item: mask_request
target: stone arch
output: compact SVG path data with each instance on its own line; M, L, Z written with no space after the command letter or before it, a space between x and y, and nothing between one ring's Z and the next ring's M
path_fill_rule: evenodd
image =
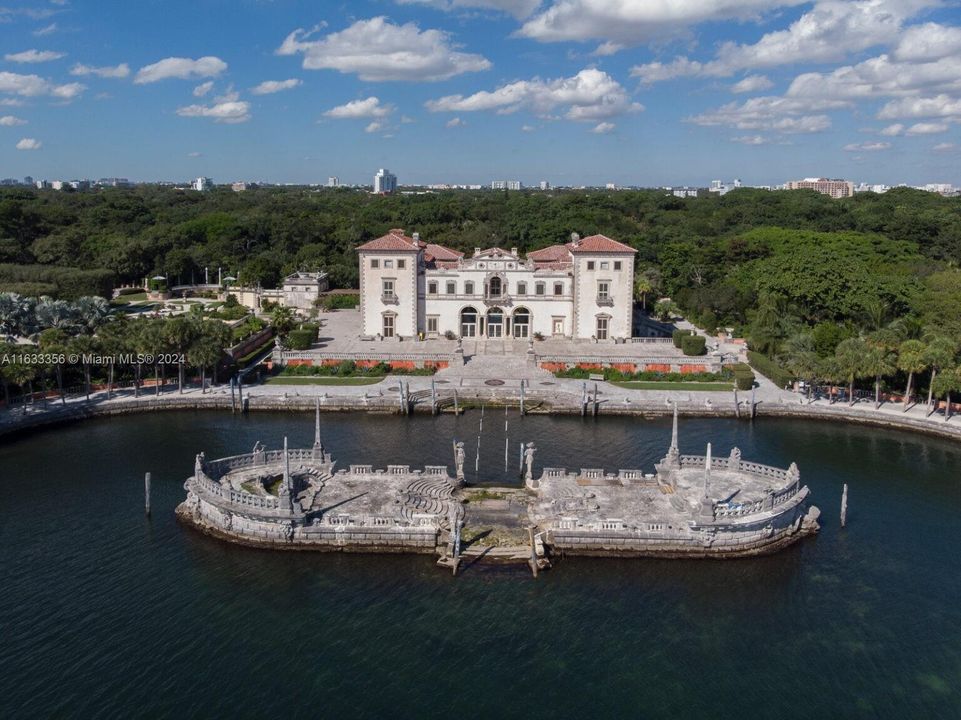
M532 325L533 317L531 311L527 308L522 306L516 308L513 312L511 317L512 323L512 337L517 338L525 339L532 336Z

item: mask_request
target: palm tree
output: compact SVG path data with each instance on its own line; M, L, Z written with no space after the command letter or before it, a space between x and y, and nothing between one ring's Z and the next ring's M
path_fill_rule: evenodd
M785 343L785 366L796 377L806 382L806 396L810 401L811 393L811 386L818 375L820 360L814 349L813 335L807 333L798 333L790 337Z
M896 370L895 355L882 346L869 344L866 352L861 361L864 374L868 376L873 375L875 379L875 410L880 408L880 388L882 376L892 373Z
M169 349L180 358L184 357L199 335L198 321L194 318L183 316L179 316L166 321L163 331L163 336ZM184 371L184 360L178 359L178 392L183 393Z
M74 303L75 312L80 325L88 332L93 333L109 318L111 312L109 304L104 298L97 296L89 296L77 299Z
M2 371L9 382L11 382L19 386L21 390L21 396L25 395L25 390L28 388L32 397L32 381L36 373L36 366L17 362L2 366ZM23 397L23 414L26 414L27 407L26 398Z
M206 371L208 367L215 366L223 353L223 347L218 337L210 332L197 337L187 352L187 356L190 363L200 368L201 372L201 384L202 392L206 393Z
M867 345L861 338L848 338L838 345L835 352L835 361L839 372L844 378L848 385L849 397L849 405L853 406L855 402L854 393L854 384L856 379L865 376L865 366L864 359L869 350Z
M634 288L635 294L641 298L642 302L642 307L646 313L646 300L647 296L653 289L653 285L649 277L643 274L639 274L636 278Z
M155 375L155 395L159 396L161 392L160 369L160 356L166 349L163 327L163 320L146 319L141 321L140 326L135 334L135 343L139 354L152 356ZM137 371L138 385L141 370L138 362Z
M942 369L952 364L958 347L955 342L944 336L933 336L927 345L924 357L927 365L931 368L931 374L927 405L927 415L933 414L932 403L935 385L938 373Z
M927 369L927 363L925 357L926 346L922 341L915 339L909 339L902 342L898 349L897 369L909 373L903 403L903 412L907 411L909 407L912 389L912 383L914 375Z
M70 352L79 356L82 362L84 377L85 396L87 401L90 400L91 378L89 356L93 354L98 348L99 344L94 337L86 335L80 335L71 339L68 343L67 347Z
M38 340L39 349L42 353L57 356L64 356L68 353L67 346L67 335L63 330L56 328L48 328L40 333ZM63 364L59 362L55 362L54 367L58 390L62 404L66 404L65 392L63 382Z
M938 396L944 395L946 401L944 419L945 423L951 418L951 393L961 389L961 366L956 367L944 367L943 370L932 383L935 394Z

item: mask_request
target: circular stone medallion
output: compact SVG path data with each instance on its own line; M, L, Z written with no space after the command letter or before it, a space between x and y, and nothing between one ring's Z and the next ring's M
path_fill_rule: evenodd
M504 385L504 381L497 379L490 379L485 381L485 385L492 386L500 386Z

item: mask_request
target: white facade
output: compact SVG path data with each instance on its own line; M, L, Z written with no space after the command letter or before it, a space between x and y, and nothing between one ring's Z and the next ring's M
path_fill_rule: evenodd
M213 186L213 180L207 177L199 177L194 180L191 186L193 190L203 192L211 190Z
M496 180L491 182L491 190L519 190L523 189L523 183L518 180Z
M521 256L516 249L478 249L470 256L408 236L401 230L395 230L358 248L359 258L362 335L388 337L437 337L449 334L466 338L530 338L537 335L604 340L630 337L632 324L634 249L600 235L582 239L575 237L567 245L556 245Z
M373 192L377 194L395 193L397 186L397 177L391 173L387 169L381 168L375 175L373 181Z
M326 292L329 287L327 272L304 272L298 271L286 277L283 281L282 289L283 293L283 302L284 306L307 310L313 308L321 293Z

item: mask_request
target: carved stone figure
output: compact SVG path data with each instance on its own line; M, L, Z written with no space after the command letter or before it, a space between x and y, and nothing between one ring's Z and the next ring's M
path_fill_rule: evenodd
M741 459L741 452L738 447L734 447L731 451L728 461L728 469L735 471L739 471L740 467Z
M232 528L233 515L229 512L224 512L222 521L223 529L229 532Z
M534 443L531 442L526 444L525 457L526 468L525 479L525 483L532 488L536 488L537 486L533 479L532 470L533 461L536 450Z
M466 455L463 442L457 442L455 446L455 457L456 477L459 481L464 479L464 464Z

